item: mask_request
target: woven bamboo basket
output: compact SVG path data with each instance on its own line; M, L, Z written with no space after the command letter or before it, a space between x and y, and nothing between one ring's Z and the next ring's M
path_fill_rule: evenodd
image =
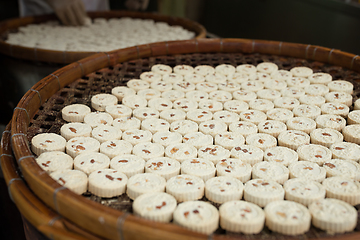
M16 31L17 28L30 24L35 24L57 19L55 15L43 15L39 16L35 16L12 19L0 22L0 53L19 59L53 63L68 64L89 56L96 52L84 52L60 51L32 48L9 44L4 41L6 39L7 33ZM196 38L206 38L206 29L200 24L194 21L185 18L168 16L155 13L145 12L121 11L103 11L101 12L89 12L88 14L90 18L103 18L108 19L126 17L142 19L151 19L157 22L161 21L169 24L170 25L177 25L195 33Z
M259 235L224 234L218 231L209 236L193 232L173 224L158 223L139 218L125 210L117 210L76 194L58 184L38 166L30 149L30 140L38 132L57 132L62 124L60 110L64 105L73 103L74 98L79 104L89 101L89 95L101 92L109 92L114 84L124 83L131 78L138 76L143 71L148 71L151 66L160 62L171 65L183 63L192 64L247 63L257 64L265 60L272 61L284 68L290 68L294 66L309 66L316 70L326 71L336 77L351 81L355 87L353 98L357 100L360 89L360 57L337 50L311 45L259 40L237 39L192 39L194 40L157 43L132 47L111 52L96 54L60 69L37 83L24 95L15 109L11 123L3 135L1 149L1 162L10 194L21 212L40 231L56 239L89 239L93 238L118 239L236 239L287 239L287 236L273 233L266 229ZM358 239L360 235L359 224L355 231L340 235L329 235L313 228L305 234L294 239L332 239L336 237L347 240ZM112 74L115 70L117 79L122 75L117 83ZM97 85L100 80L105 81Z

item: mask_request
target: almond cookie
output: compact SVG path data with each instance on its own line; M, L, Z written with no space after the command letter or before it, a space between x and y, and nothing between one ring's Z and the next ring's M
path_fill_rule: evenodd
M76 170L80 170L87 174L88 175L97 170L110 168L109 167L110 163L110 158L104 154L96 152L87 152L80 154L74 158L74 169Z
M79 170L75 170L67 169L65 170L59 170L54 172L50 174L50 178L51 177L61 185L80 195L86 192L87 191L88 181L88 176L83 172Z
M287 129L292 130L299 130L309 134L314 130L315 130L317 126L316 122L312 119L305 117L295 117L291 119L290 119L286 122L287 128Z
M281 93L279 91L271 89L262 89L264 90L260 90L257 92L256 93L258 97L258 98L265 99L273 101L276 99L281 97Z
M156 174L152 173L139 173L129 178L127 184L127 188L126 192L129 197L133 200L134 200L141 195L146 193L163 192L165 191L166 181L164 178Z
M325 104L321 105L321 110L322 114L332 114L339 115L343 117L347 117L348 114L350 110L348 106L344 104L336 102L329 102L327 103L323 103Z
M192 159L187 159L182 162L181 165L181 174L186 174L195 176L199 177L205 182L211 178L215 177L216 169L213 162L209 160L201 158L190 158Z
M204 194L205 183L202 179L196 176L183 174L181 175L175 176L169 179L166 184L166 192L170 194L175 197L178 202L197 200L202 198Z
M154 173L159 175L163 177L167 180L174 176L175 176L179 175L180 171L180 163L176 160L171 158L165 157L158 157L150 159L146 162L145 167L145 172Z
M181 91L177 90L167 90L169 91L162 92L161 97L169 100L173 102L174 101L185 97L185 93Z
M54 151L58 151L65 152L66 140L65 138L57 134L53 133L42 133L34 136L31 141L31 149L38 157L41 153L45 152Z
M282 186L278 183L276 181L260 179L253 179L245 183L244 188L244 200L255 204L261 207L264 207L271 202L276 201L283 200L284 198L285 192Z
M252 166L248 163L246 163L239 159L233 158L227 158L221 160L216 164L217 176L230 176L234 177L238 179L242 182L244 183L250 180L251 176Z
M214 232L218 228L219 222L219 215L218 211L214 206L209 203L200 201L188 201L178 205L173 215L174 217L174 223L181 226L196 232L199 232L205 234L210 234Z
M126 83L129 88L133 89L137 92L144 89L148 89L150 86L150 84L146 81L144 81L140 79L132 79L130 80Z
M179 121L175 121L170 124L170 131L177 132L184 136L185 134L198 131L199 126L198 125L196 122L189 120L177 120ZM203 121L202 124L204 123Z
M246 137L251 134L259 132L258 131L258 127L253 123L245 121L237 121L239 122L234 122L229 125L229 131L234 132L240 133L243 137L247 138Z
M360 165L354 161L341 159L331 159L324 162L323 166L327 173L327 177L340 176L348 177L355 180L355 181L359 181L360 179Z
M353 93L353 89L354 87L352 83L348 81L344 80L335 80L330 82L326 85L328 86L330 91L347 92L345 93L351 94Z
M45 171L49 174L55 171L68 169L72 169L73 167L73 160L71 156L60 151L53 151L49 152L44 152L41 154L35 159L39 166Z
M246 144L258 147L264 151L269 148L275 147L277 144L277 139L271 135L264 133L255 133L246 137Z
M203 146L210 145L214 143L213 138L211 135L205 134L201 132L192 132L184 135L184 137L182 137L182 142L185 143L189 144L193 146L198 149Z
M185 64L181 65L177 65L174 67L173 68L173 72L176 73L183 75L185 75L190 74L194 72L194 68L193 67L189 65L184 65Z
M121 130L121 131L125 131L135 129L140 129L140 127L141 121L138 119L134 117L120 117L122 118L117 118L113 120L112 125L117 128Z
M301 67L294 67L289 71L291 72L293 76L297 77L301 77L306 78L312 75L313 74L313 70L311 68L303 66L299 66Z
M198 90L193 90L195 91L186 92L186 98L194 101L198 102L202 100L205 100L209 98L209 94L207 92Z
M121 154L123 155L118 155L110 160L110 168L117 170L124 173L128 178L129 178L139 173L144 173L145 161L145 160L138 156L130 154Z
M223 104L224 110L230 111L238 114L241 113L241 112L249 109L249 105L245 101L237 100L232 100L225 102L224 105Z
M132 206L133 208L134 214L143 218L158 222L162 222L166 223L171 221L173 217L173 213L176 209L177 203L175 198L169 194L161 192L156 193L145 193L141 195L135 199Z
M113 120L112 116L108 113L102 112L92 112L84 116L84 123L88 124L93 128L94 128L101 125L107 125L111 126L113 121Z
M346 202L354 206L360 203L360 183L346 176L337 176L333 177L330 177L325 179L322 183L326 190L326 197L329 198L334 198L345 201Z
M265 224L270 230L284 234L289 235L296 235L303 234L310 229L311 221L311 215L309 211L306 207L299 203L287 200L282 201L277 201L269 203L264 209L265 213L266 220Z
M305 87L304 90L307 95L324 96L329 92L329 88L325 85L321 84L312 84L310 85Z
M133 130L128 130L123 132L122 139L126 141L131 143L133 145L137 145L135 144L146 142L150 142L152 138L152 134L150 131L146 130L132 129Z
M318 128L331 128L335 130L340 131L346 126L346 120L342 117L338 115L330 114L324 114L319 116L315 119L317 127Z
M348 106L349 108L352 104L352 100L353 98L351 94L343 92L338 92L332 91L334 92L330 92L325 95L326 102L336 102L344 104Z
M332 76L330 74L321 72L317 72L319 73L313 73L312 75L308 76L309 81L310 79L311 84L324 84L326 85L332 81Z
M196 148L193 146L189 144L185 143L175 143L177 144L172 144L166 147L165 150L165 156L171 158L175 159L181 163L182 162L187 159L194 158L195 158L198 156L198 152Z
M122 101L123 98L128 95L136 95L136 91L133 89L129 88L126 86L116 86L118 87L114 87L111 91L111 93L117 97L118 99L118 101Z
M296 161L298 162L291 163L288 168L290 173L290 178L305 178L309 180L313 180L318 182L322 182L325 179L326 175L326 170L322 167L320 167L317 163L313 162L303 161Z
M255 204L248 202L240 200L230 201L225 203L221 205L219 209L220 217L220 226L224 229L231 232L240 232L246 234L256 234L260 232L263 228L265 220L265 214L263 210Z
M156 64L151 67L151 71L162 75L165 74L167 74L172 73L173 69L169 66L164 64Z
M265 99L256 99L249 101L249 105L250 109L257 110L267 113L266 112L269 110L274 108L274 103L272 101Z
M146 81L150 83L154 81L158 81L162 79L162 75L158 73L150 71L151 72L142 72L140 75L140 79Z
M161 95L163 95L163 93L169 91L173 90L173 86L174 86L171 82L161 81L155 81L150 84L151 89L153 89L157 90L161 92ZM177 88L176 90L181 90Z
M298 156L300 161L307 161L314 162L321 166L323 165L323 163L331 159L332 155L332 152L326 147L321 145L313 144L305 144L307 145L302 145L297 148L297 150Z
M302 131L296 130L288 130L281 132L278 136L278 145L281 146L287 147L294 150L297 150L298 147L305 144L309 144L310 142L310 136L306 133Z
M192 110L194 110L198 108L198 103L196 101L184 98L183 99L179 99L174 101L173 106L174 109L179 109L186 112Z
M291 119L294 115L294 114L291 110L280 108L275 108L266 112L267 119L271 120L275 120L280 121L286 123L287 120Z
M306 117L315 120L317 116L321 115L322 111L319 107L312 105L308 105L302 104L296 107L292 110L294 114L295 117Z
M275 107L278 108L283 108L287 109L292 110L296 107L300 105L300 101L293 97L279 97L273 101Z
M205 100L200 100L198 103L199 108L202 109L210 111L214 113L214 112L223 110L223 104L221 102L211 99L203 99Z
M119 129L112 126L105 125L101 125L94 128L91 133L91 136L100 142L100 144L109 140L117 140L121 139L122 133L123 132Z
M141 107L146 107L147 105L147 99L146 101L145 97L137 95L125 95L122 100L122 104L134 110L135 109Z
M324 187L318 182L316 181L308 180L305 178L293 178L295 179L290 179L285 182L284 185L285 195L285 199L288 200L294 201L302 204L305 206L309 206L312 202L326 198L325 197L326 191Z
M147 130L154 134L157 132L160 132L169 131L170 125L167 121L163 119L152 118L148 118L144 120L143 120L141 124L141 129L143 130Z
M278 70L278 66L274 63L270 62L261 62L263 63L259 63L256 67L257 71L270 74Z
M182 141L182 136L181 134L177 132L161 131L162 132L157 132L153 135L152 140L152 142L161 144L162 146L166 147L170 145L170 144L181 143Z
M309 95L304 95L299 98L299 100L301 104L310 105L314 105L318 107L321 107L326 101L326 100L323 96Z
M254 92L250 90L246 90L242 89L243 90L238 90L233 92L233 99L239 100L247 102L249 102L249 101L257 98L257 94Z
M230 150L234 147L239 145L243 145L245 142L245 138L240 133L236 132L222 132L224 133L220 133L215 136L214 141L215 144L223 147L228 150Z
M209 65L199 65L194 68L194 72L201 75L206 76L206 75L215 73L215 71L214 67L213 67Z
M97 111L105 111L105 107L111 105L117 105L118 101L117 97L111 94L101 93L103 94L97 94L91 97L91 106Z
M228 125L232 123L232 122L236 122L239 121L239 115L237 113L225 110L221 111L218 111L213 114L213 120L220 121L226 123Z
M309 210L312 216L312 224L316 227L321 229L331 234L337 233L341 233L353 231L356 226L357 222L357 218L358 214L355 208L349 204L343 201L335 199L326 198L326 199L319 200L313 203L309 206Z
M306 78L302 77L293 77L291 78L286 80L288 87L294 87L301 88L305 88L305 87L310 85L310 81Z
M126 186L128 179L125 174L113 169L100 169L102 170L93 171L89 176L89 180L88 190L93 194L100 197L109 198L120 195L125 193Z
M215 73L206 75L205 78L206 82L213 83L211 84L225 83L227 79L226 75L216 72Z
M87 106L83 104L73 104L65 107L61 110L62 116L63 119L68 122L83 122L85 115L91 112L91 109Z
M203 123L199 124L199 131L207 135L210 135L214 137L219 133L227 131L227 127L228 128L225 122L220 121L216 120L208 120L210 121L201 122Z
M329 147L333 144L338 142L342 142L343 140L343 135L338 131L334 129L328 128L319 128L314 130L310 133L310 135L311 143L315 144L319 144L325 146L325 147Z
M278 163L284 165L284 166L288 166L292 163L298 161L298 156L297 152L289 148L280 146L275 146L277 147L270 148L265 150L264 155L264 160L270 162Z
M250 110L252 109L244 111L239 114L240 118L240 120L245 121L251 122L257 125L261 122L267 120L267 114L264 113L264 112L257 110ZM270 109L269 111L271 111Z
M242 198L243 192L243 187L244 189L243 183L239 180L233 177L227 176L217 176L219 177L214 177L206 181L205 188L205 194L206 198L215 203L217 203L221 204L226 202L235 200L239 200Z
M114 119L124 117L130 117L132 114L132 109L126 106L121 104L116 104L118 105L109 105L105 107L105 112L109 113Z
M347 124L351 125L352 124L360 124L360 111L358 110L352 110L354 111L350 111L347 117Z
M344 137L344 139L345 141L354 143L359 144L360 144L360 124L353 124L351 125L346 126L342 129L342 133Z
M255 179L273 180L281 184L288 180L289 176L289 172L288 168L281 164L272 162L264 161L263 161L253 165L252 172L252 178Z
M360 147L359 145L355 143L345 142L338 142L333 144L332 144L329 149L332 151L333 157L334 158L336 158L348 160L352 160L357 162L360 161Z
M185 120L186 116L186 113L183 111L179 109L167 109L169 110L165 110L160 113L160 118L161 118L169 122L170 124L176 121L183 120Z
M133 146L131 143L124 140L108 140L110 141L103 142L100 146L100 152L106 155L111 159L118 155L126 154L130 154L132 151Z
M170 99L162 98L158 97L160 98L153 98L148 101L148 105L149 107L154 109L160 112L165 110L172 109L173 104Z
M230 151L226 149L219 145L206 145L208 146L204 146L198 149L198 156L199 158L203 158L212 161L215 165L222 159L224 159L230 157Z
M255 164L259 162L263 161L264 151L259 148L255 146L247 145L240 145L235 147L231 150L230 155L231 157L239 159L246 163L248 163L253 166Z
M66 153L70 155L70 156L74 158L78 155L82 153L89 152L98 152L100 148L100 142L97 140L93 138L89 137L77 137L70 139L66 144Z
M62 125L62 127L60 129L60 133L67 141L72 138L75 137L79 137L83 136L86 137L90 137L92 129L90 125L84 123L76 122L71 122L73 123L69 123Z
M146 161L156 157L160 157L164 156L164 148L161 144L149 142L143 142L135 145L134 146L132 152L133 154L138 156L142 158Z
M142 89L137 92L137 95L140 96L144 97L145 99L149 101L151 99L155 98L159 98L161 96L161 92L155 89Z

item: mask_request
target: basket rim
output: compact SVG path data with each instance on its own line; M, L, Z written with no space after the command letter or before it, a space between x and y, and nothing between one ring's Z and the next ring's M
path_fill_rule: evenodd
M15 108L11 124L11 139L12 149L16 160L30 188L42 201L56 212L90 232L96 235L111 239L124 238L140 238L142 234L152 233L156 239L166 234L175 238L190 237L196 239L222 237L217 235L207 236L189 231L177 226L150 222L106 207L77 195L62 187L48 176L35 162L35 158L32 154L26 136L26 131L30 121L41 104L56 92L71 82L96 70L123 62L148 57L193 53L205 53L209 52L222 53L259 53L295 57L327 63L344 67L360 72L360 57L350 53L318 46L283 42L245 39L192 39L194 40L164 42L137 46L105 53L96 54L66 66L58 70L41 80L26 93ZM80 214L73 214L72 209L80 210ZM345 235L343 239L352 239L351 235ZM99 224L99 219L103 219L106 224ZM143 232L135 227L142 225ZM82 221L86 219L86 224ZM69 204L73 205L70 209Z
M87 52L81 51L59 51L26 47L10 44L1 39L0 40L0 53L4 54L11 57L38 62L45 62L61 64L68 64L100 52L95 52L91 51ZM196 36L195 38L205 38L207 32L204 26L199 23L189 19L181 17L175 17L152 12L143 12L120 10L111 10L109 11L104 11L88 12L88 16L93 19L96 18L104 18L108 19L113 18L127 17L145 19L152 19L156 21L162 21L166 22L170 25L179 25L191 31L195 32ZM0 21L0 36L13 29L33 23L40 23L57 19L55 14L49 14L45 15L35 16L16 18Z

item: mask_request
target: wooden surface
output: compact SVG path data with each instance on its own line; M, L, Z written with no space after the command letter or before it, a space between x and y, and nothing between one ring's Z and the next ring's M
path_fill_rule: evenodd
M173 224L164 224L148 221L123 212L114 210L77 195L68 190L63 188L53 180L36 164L28 143L27 132L30 121L38 111L42 104L59 90L85 75L116 64L145 57L195 53L226 53L230 52L257 53L287 56L317 61L348 68L360 72L360 59L352 54L316 46L278 42L243 39L195 39L195 40L149 44L106 53L96 54L60 69L39 82L28 91L20 101L14 112L10 130L3 135L2 152L9 155L11 141L14 157L18 163L27 185L21 180L14 181L10 188L20 212L27 214L26 218L38 229L44 233L64 237L68 235L82 237L87 231L93 236L99 236L109 239L142 239L147 238L160 239L165 236L170 239L231 239L231 236L215 235L207 236L203 234L191 232ZM5 178L7 182L17 178L13 157L2 155L2 163ZM63 221L55 221L54 227L48 227L49 221L58 215L73 222L76 226L85 230L72 232L65 228ZM360 238L358 233L343 235L342 239L350 240ZM36 212L28 206L37 204ZM331 236L320 239L331 239ZM40 202L44 203L48 207L44 207ZM240 236L233 236L234 240Z

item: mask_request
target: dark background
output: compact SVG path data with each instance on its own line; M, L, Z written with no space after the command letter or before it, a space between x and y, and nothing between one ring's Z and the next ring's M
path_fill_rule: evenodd
M200 23L207 29L209 37L235 38L261 39L317 45L337 49L355 54L360 56L360 4L355 0L250 0L183 0L188 2L186 9L181 16L189 18ZM4 129L5 125L10 121L14 107L27 90L44 77L62 66L51 64L29 62L11 58L0 54L0 134ZM0 208L2 223L0 227L0 239L25 239L21 217L16 207L9 198L5 182L0 171ZM19 17L17 0L0 0L0 20ZM110 9L124 9L124 1L116 0L110 0ZM158 10L158 1L151 0L146 11L154 12Z

